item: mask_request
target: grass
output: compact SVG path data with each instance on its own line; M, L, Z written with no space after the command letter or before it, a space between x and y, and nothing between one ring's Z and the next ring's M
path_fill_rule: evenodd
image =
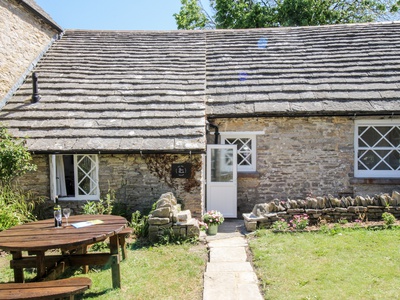
M134 300L149 299L202 299L203 283L203 275L207 259L207 251L204 245L194 245L190 244L176 245L172 245L145 247L137 249L132 248L128 250L128 258L121 262L121 289L112 289L111 270L107 265L104 269L95 268L90 270L88 274L82 274L80 270L69 275L74 276L83 276L91 278L93 283L91 288L82 295L75 298L78 299L100 299L105 300L110 299L136 299ZM10 255L0 258L0 282L13 281L13 274L9 266ZM26 277L31 277L29 273Z
M93 282L92 288L85 295L84 299L177 299L181 298L198 299L202 299L203 281L203 274L206 262L206 249L203 247L186 244L182 245L171 245L143 248L129 251L127 260L121 263L122 290L111 290L111 271L93 272L89 274Z
M306 232L302 233L273 233L268 230L260 230L250 242L250 247L253 254L253 261L266 299L327 299L331 300L340 299L360 299L364 300L373 299L400 299L400 229L378 230L374 231L365 229L349 230L342 229L323 233Z
M274 233L270 230L260 230L249 242L253 255L253 261L266 299L326 299L330 300L341 299L363 300L382 299L400 299L400 228L382 230L352 229L343 229L337 226L325 232ZM204 245L182 244L135 248L133 243L128 250L128 259L121 263L122 289L112 289L111 274L109 267L93 269L88 274L84 275L78 270L70 276L86 276L92 279L93 284L91 289L78 299L167 299L202 299L203 283L203 275L207 259L207 252ZM10 255L0 257L0 282L13 281L13 274L9 266ZM34 275L28 271L25 277L30 278Z

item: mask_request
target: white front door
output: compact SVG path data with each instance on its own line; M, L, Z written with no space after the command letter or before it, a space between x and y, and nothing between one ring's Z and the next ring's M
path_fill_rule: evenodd
M237 145L207 145L207 203L206 207L207 211L212 210L220 211L224 217L231 218L237 218Z

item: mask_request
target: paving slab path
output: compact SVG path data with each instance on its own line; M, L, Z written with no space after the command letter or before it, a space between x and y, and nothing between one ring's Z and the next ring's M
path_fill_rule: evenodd
M262 300L263 298L260 292L258 284L258 280L251 264L248 260L247 253L248 244L245 235L246 233L243 220L235 219L228 219L220 226L217 235L212 236L208 235L204 236L209 249L209 259L204 276L204 283L203 300Z

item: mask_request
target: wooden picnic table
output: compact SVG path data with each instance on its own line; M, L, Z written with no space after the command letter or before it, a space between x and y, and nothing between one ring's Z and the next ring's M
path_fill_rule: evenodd
M78 215L69 217L69 226L64 226L58 229L54 225L54 219L50 219L32 222L16 226L4 231L0 232L0 249L8 251L12 254L12 260L9 264L14 271L14 281L20 283L24 282L23 268L37 268L37 280L50 280L55 279L60 275L70 266L104 265L109 264L111 265L113 288L121 288L120 280L119 233L126 227L127 223L126 219L120 216L108 215ZM110 241L110 251L107 253L87 253L86 248L95 243L106 240L108 237ZM101 223L83 227L76 229L72 224L100 219ZM62 252L56 253L48 250L58 249Z

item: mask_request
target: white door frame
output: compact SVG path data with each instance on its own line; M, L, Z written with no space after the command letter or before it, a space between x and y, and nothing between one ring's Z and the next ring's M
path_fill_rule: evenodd
M207 201L206 210L218 210L227 218L237 218L237 145L210 144L212 145L207 145L207 174L206 178L207 194ZM221 151L217 151L220 161L212 160L216 149ZM218 178L211 172L219 172ZM227 175L223 179L221 173L221 172ZM226 149L226 152L221 152Z

